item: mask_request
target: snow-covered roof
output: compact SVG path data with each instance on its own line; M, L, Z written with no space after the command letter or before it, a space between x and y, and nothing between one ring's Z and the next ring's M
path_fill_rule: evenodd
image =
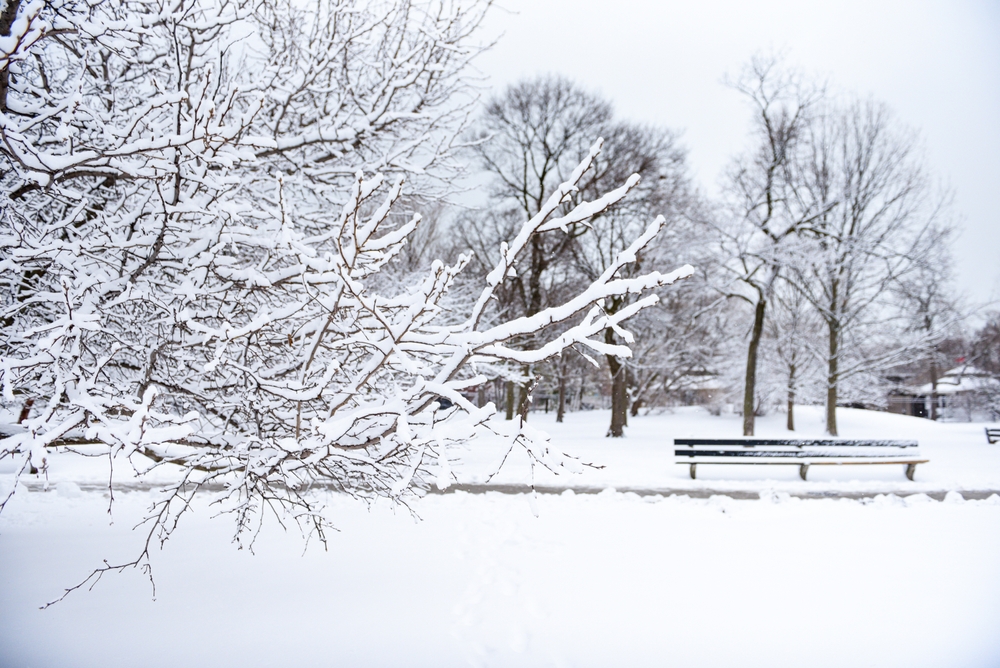
M936 389L929 383L922 385L915 389L916 394L929 394L933 392L939 395L955 394L965 392L978 391L1000 387L1000 381L986 372L972 365L964 365L949 370L938 380Z

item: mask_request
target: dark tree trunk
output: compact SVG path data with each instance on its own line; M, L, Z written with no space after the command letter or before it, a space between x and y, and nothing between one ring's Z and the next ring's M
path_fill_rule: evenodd
M17 422L17 424L22 424L30 416L30 412L32 407L34 403L34 398L28 398L24 403L20 412Z
M506 405L505 420L512 420L514 415L515 399L514 382L509 380L505 382L506 388Z
M524 367L523 372L526 379L519 387L518 398L517 411L522 420L526 421L531 401L531 392L534 384L530 378L530 367Z
M640 408L643 404L641 397L632 402L632 405L630 410L630 414L632 417L636 417Z
M612 405L611 424L607 436L612 437L624 437L624 428L627 424L628 403L627 382L627 375L625 366L618 358L612 355L606 355L612 379L612 387L611 391ZM605 341L610 344L615 344L613 329L605 329Z
M743 436L754 436L755 418L755 408L754 403L758 348L762 335L765 315L766 301L761 293L755 308L755 317L748 351L743 404Z
M938 420L938 403L937 386L939 378L938 377L938 371L936 361L932 358L930 365L930 377L932 390L931 395L931 400L930 419L934 420Z
M786 427L788 431L795 431L794 420L794 401L795 395L794 391L790 390L789 389L787 401L787 420Z
M839 375L839 323L835 320L828 320L829 332L829 349L826 412L826 431L829 436L838 436L836 415Z
M786 426L788 431L794 431L794 407L795 393L794 388L796 365L792 364L789 368L789 379L787 395L787 422Z
M530 272L528 278L528 292L526 296L525 315L530 317L540 312L543 306L543 295L542 276L549 263L549 259L546 255L544 241L540 235L536 234L531 238ZM534 383L530 376L530 367L526 366L523 369L523 375L525 379L518 389L517 413L526 421L530 403L531 393Z
M566 386L566 371L564 361L560 360L559 368L558 391L558 402L556 422L562 423L564 418L565 412Z
M7 37L10 35L11 27L19 9L20 0L6 0L2 13L0 13L0 36ZM9 88L9 64L5 64L0 70L0 113L5 113L8 111L7 100Z
M540 234L535 234L531 239L531 253L530 262L531 272L528 278L528 293L525 314L530 317L538 313L542 307L542 274L546 270L548 262L545 256L544 242Z

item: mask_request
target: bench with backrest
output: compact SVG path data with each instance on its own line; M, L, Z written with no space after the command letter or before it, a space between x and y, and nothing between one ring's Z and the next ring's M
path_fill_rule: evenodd
M782 464L799 466L800 477L805 481L810 466L819 465L891 464L904 464L907 478L912 482L917 464L926 463L928 459L920 459L917 441L879 440L850 440L828 439L812 440L794 439L786 440L744 438L740 439L674 439L675 463L689 465L690 477L695 479L697 464Z
M987 428L985 429L988 443L993 444L1000 441L1000 428Z

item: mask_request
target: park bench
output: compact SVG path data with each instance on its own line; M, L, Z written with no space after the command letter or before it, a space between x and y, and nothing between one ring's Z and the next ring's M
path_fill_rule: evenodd
M1000 428L985 428L988 443L993 444L1000 441Z
M810 466L817 465L894 464L905 465L907 478L912 481L917 464L925 463L930 460L920 458L917 441L875 440L803 440L799 439L783 440L743 438L739 439L674 439L676 464L688 464L691 478L695 479L697 464L782 464L799 466L800 477L805 481Z

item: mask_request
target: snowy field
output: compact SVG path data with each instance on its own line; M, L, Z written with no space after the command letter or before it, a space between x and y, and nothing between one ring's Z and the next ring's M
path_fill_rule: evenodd
M536 485L578 487L559 494L446 493L428 495L412 504L420 520L385 502L371 508L332 494L326 500L340 531L330 536L329 549L303 548L299 534L266 525L252 555L230 545L230 524L202 502L165 549L152 555L157 596L152 601L148 578L135 570L112 576L44 611L37 608L100 563L134 557L138 536L130 530L156 493L121 487L109 525L106 494L92 489L107 471L57 461L49 489L21 487L0 519L0 666L507 666L998 666L1000 658L1000 497L977 493L1000 490L1000 444L987 445L981 425L943 424L891 415L846 410L840 413L843 437L917 438L928 464L918 467L915 482L906 481L901 466L816 467L804 483L794 467L702 467L695 482L671 459L670 438L685 436L732 436L739 433L739 418L686 410L634 419L624 441L604 440L607 412L572 414L564 426L533 413L532 422L551 432L557 445L606 468L558 478L535 470ZM477 442L453 466L460 483L481 483L506 451L501 442ZM516 451L491 483L530 483L531 470ZM799 435L820 436L820 411L802 408ZM680 492L754 491L761 500L681 496ZM784 436L783 415L761 420L759 436ZM864 499L796 499L805 491L871 495ZM8 485L12 474L0 471L0 484Z
M536 466L533 473L524 453L513 450L499 473L490 478L509 448L501 440L472 442L454 469L459 481L467 483L530 483L534 474L535 485L561 485L672 490L749 491L781 490L791 493L867 493L890 492L904 493L958 490L1000 490L1000 446L987 444L983 423L938 423L923 419L874 411L838 409L839 436L846 439L897 439L918 441L921 457L930 461L917 467L914 482L906 479L903 465L812 466L807 481L800 480L797 466L699 465L696 480L690 480L687 465L675 464L671 445L674 438L733 438L742 434L742 417L735 415L710 416L702 407L690 407L633 419L623 440L605 438L610 416L605 410L570 414L564 424L555 423L554 414L532 413L529 422L551 434L554 445L603 469L585 468L579 476L556 476ZM796 410L796 433L786 431L784 412L757 419L757 438L823 438L824 408L816 406L799 406Z

